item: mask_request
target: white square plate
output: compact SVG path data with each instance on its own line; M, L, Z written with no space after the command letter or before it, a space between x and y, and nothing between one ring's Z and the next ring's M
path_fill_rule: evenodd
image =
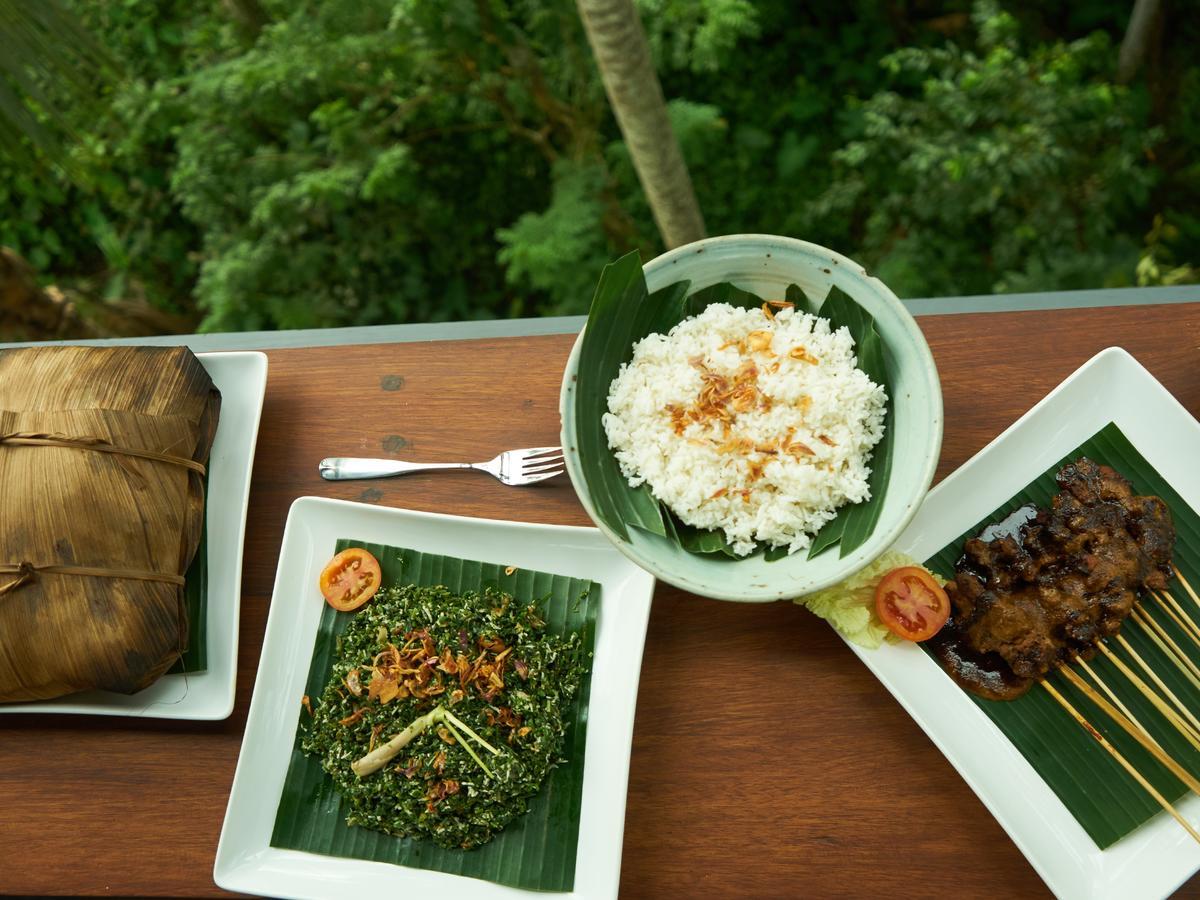
M49 701L0 705L0 713L63 713L199 720L227 719L233 708L237 667L242 559L250 479L267 379L267 356L257 351L196 354L222 396L220 415L208 464L207 529L207 669L202 672L166 675L144 690L130 696L104 691L88 691Z
M423 513L305 496L293 503L286 525L260 663L244 737L214 865L214 880L230 891L290 898L329 898L406 896L496 898L530 897L531 892L439 872L270 847L271 834L293 744L315 638L324 605L316 586L321 568L334 553L336 540L344 537L588 579L602 585L593 659L575 887L571 894L537 894L544 897L615 898L618 890L630 751L640 667L654 579L620 554L597 529L520 523Z
M852 648L923 729L982 800L1056 895L1063 898L1165 897L1200 867L1200 846L1164 812L1104 851L1100 850L1028 762L967 695L918 646L886 644L876 651ZM1122 348L1110 348L1095 356L980 452L930 492L914 520L897 541L896 548L922 561L932 556L1111 421L1193 509L1200 509L1200 425L1174 397ZM1192 824L1200 824L1200 797L1191 795L1175 806Z

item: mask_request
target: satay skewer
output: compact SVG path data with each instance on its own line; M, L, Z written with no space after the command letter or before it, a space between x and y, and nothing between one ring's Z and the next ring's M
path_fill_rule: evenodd
M1193 839L1200 843L1200 833L1185 819L1181 815L1167 799L1145 779L1137 769L1064 698L1052 685L1043 680L1039 682L1076 722L1082 726L1160 805L1166 811L1182 826Z
M1102 651L1134 685L1197 751L1200 751L1200 734L1187 722L1176 713L1169 704L1160 697L1110 649L1102 641L1095 646ZM1079 677L1064 667L1063 672L1069 676Z
M1137 652L1121 633L1114 636L1118 642L1150 678L1165 697L1173 703L1177 711L1189 721L1193 728L1193 733L1200 741L1200 721L1167 686L1153 669Z
M1170 660L1174 663L1196 688L1200 691L1200 669L1169 635L1158 622L1138 605L1134 605L1132 612L1134 619Z
M1082 679L1079 675L1069 668L1064 666L1059 669L1066 678L1105 713L1111 719L1132 737L1193 792L1200 795L1200 782L1169 755L1155 747L1152 741L1131 723L1111 704Z
M1080 666L1118 709L1145 735L1162 751L1162 748L1149 732L1132 713L1105 682L1082 657L1076 656L1073 661Z
M1173 565L1172 568L1177 578L1186 591L1198 608L1200 608L1200 598L1190 585L1187 580L1178 567Z
M1151 595L1194 643L1200 648L1200 626L1194 623L1170 593L1165 591L1150 591Z

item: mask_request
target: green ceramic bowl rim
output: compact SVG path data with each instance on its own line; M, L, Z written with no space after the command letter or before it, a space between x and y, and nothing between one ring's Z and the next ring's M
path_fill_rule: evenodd
M855 262L837 252L806 241L777 235L743 234L709 238L676 248L649 261L642 266L651 292L688 276L685 265L680 277L672 277L671 269L698 254L745 253L749 259L760 252L770 259L773 250L785 255L811 257L829 265L817 267L828 282L850 280L874 294L876 300L903 330L917 356L916 364L924 375L922 386L928 395L929 428L922 457L901 514L890 521L881 520L869 540L843 560L827 575L820 578L793 577L793 584L749 584L738 590L715 587L689 573L666 572L656 561L606 526L596 515L583 478L573 436L574 410L574 380L586 327L578 334L565 368L560 395L561 440L569 478L589 518L622 554L660 579L689 592L716 599L744 602L766 602L803 596L839 582L872 562L889 548L913 518L931 484L938 463L943 432L943 410L940 384L932 354L916 321L890 289ZM768 564L779 567L779 577L796 567L803 568L804 561L793 557ZM898 470L894 470L889 486L889 502L896 487ZM739 567L741 560L721 561L722 566ZM825 552L836 555L836 547Z

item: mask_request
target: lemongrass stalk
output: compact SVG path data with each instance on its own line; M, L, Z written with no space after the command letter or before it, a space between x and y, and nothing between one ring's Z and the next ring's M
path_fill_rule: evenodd
M490 777L495 777L460 732L459 729L493 755L499 755L499 751L441 705L413 722L396 736L352 764L352 771L360 777L374 774L389 762L410 742L434 724L443 724L486 774Z
M492 772L488 768L470 745L454 727L448 719L443 719L444 725L456 740L467 752L489 778L494 777Z
M465 733L493 755L499 755L499 751L493 747L447 709L443 709L443 714L448 723L452 724Z
M351 766L352 771L361 778L373 774L381 769L397 755L405 746L422 733L431 725L441 721L444 710L439 706L413 722L397 735L384 744L378 747L355 762Z

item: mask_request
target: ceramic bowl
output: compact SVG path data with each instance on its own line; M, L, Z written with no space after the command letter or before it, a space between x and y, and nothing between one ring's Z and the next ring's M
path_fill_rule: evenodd
M727 235L703 240L669 251L642 267L650 293L678 281L690 281L692 291L725 281L769 299L782 297L788 284L796 283L814 300L823 299L833 285L840 288L869 311L883 340L893 388L889 402L894 406L893 463L881 515L869 539L843 558L836 546L810 560L805 550L769 563L760 554L743 559L712 558L687 552L669 540L630 528L628 540L612 532L597 518L581 470L576 435L574 383L583 335L576 341L565 370L560 400L561 434L568 474L587 513L618 550L657 578L694 594L730 601L761 602L799 597L839 582L873 561L890 547L915 514L930 485L939 458L943 429L942 397L935 363L919 326L889 288L850 259L824 247L788 237L765 235Z

